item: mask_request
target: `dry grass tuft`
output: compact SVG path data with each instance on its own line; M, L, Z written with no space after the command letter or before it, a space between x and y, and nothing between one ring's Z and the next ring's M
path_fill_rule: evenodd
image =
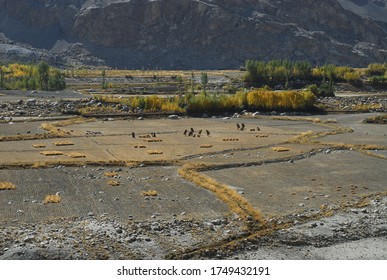
M53 203L59 203L61 202L61 198L60 196L56 194L57 195L47 195L44 200L43 202L44 204Z
M146 152L150 155L158 155L163 154L163 151L159 150L149 150Z
M72 153L68 153L67 156L73 158L85 158L86 156L87 155L77 152L70 152Z
M108 180L107 183L109 186L120 186L121 185L120 181L116 180Z
M140 193L144 196L150 196L155 197L153 196L158 196L158 192L155 190L151 190L147 191L144 191Z
M272 150L278 152L285 152L291 150L289 148L281 147L273 147Z
M32 144L32 147L37 148L44 148L47 146L44 144Z
M40 154L47 156L63 155L64 153L60 151L41 151Z
M0 190L15 190L16 188L16 187L13 183L9 182L0 182Z
M199 148L211 148L214 146L210 144L203 144L199 146L201 147Z
M65 141L61 142L53 142L53 145L58 146L69 146L74 145L74 143L70 141Z
M264 219L260 212L255 209L249 202L235 191L224 184L220 183L206 175L200 173L195 170L189 168L191 167L187 165L179 169L179 175L187 180L196 184L201 187L202 187L211 191L215 194L223 201L227 204L231 211L235 212L243 219L250 224L255 227L257 225L253 222L258 222L260 226L264 223Z
M105 172L104 175L106 177L111 177L109 178L113 177L118 176L118 173L114 171L109 171L111 172Z

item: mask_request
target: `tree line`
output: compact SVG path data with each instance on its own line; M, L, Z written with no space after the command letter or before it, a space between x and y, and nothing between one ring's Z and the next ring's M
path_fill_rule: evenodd
M62 72L58 69L51 67L44 61L37 64L30 64L28 65L15 63L3 65L0 65L0 89L13 89L36 90L45 90L49 91L60 90L64 89L66 86L64 76Z
M357 69L346 66L339 66L332 64L326 64L314 67L309 61L292 61L286 60L273 60L269 61L247 60L243 69L247 71L243 78L247 86L259 87L268 86L272 88L280 87L282 89L289 89L300 88L310 86L313 92L317 95L326 96L333 95L334 88L334 84L340 82L346 82L356 86L360 86L365 82L375 85L387 85L387 64L376 63L370 64L364 69Z

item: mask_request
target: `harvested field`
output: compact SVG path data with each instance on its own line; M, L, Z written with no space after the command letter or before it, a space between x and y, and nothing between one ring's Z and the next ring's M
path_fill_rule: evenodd
M327 150L304 159L246 167L229 168L213 171L206 171L205 174L235 189L253 205L268 217L275 216L289 215L293 213L313 211L319 210L322 205L339 204L348 201L360 200L364 196L372 194L383 193L387 191L384 171L387 166L386 160L369 157L357 152L342 150L331 151Z
M11 228L37 226L37 248L47 237L56 249L67 248L61 258L97 258L210 258L215 256L232 257L235 252L228 248L244 248L243 241L247 239L259 244L255 236L265 235L273 240L280 230L329 215L337 215L347 207L360 205L365 207L386 194L386 148L385 127L360 123L366 116L333 116L285 118L247 114L238 118L200 118L125 120L70 120L66 122L46 122L45 127L52 130L61 129L56 137L45 139L39 122L27 122L19 125L1 124L1 136L17 136L30 126L38 132L34 141L20 136L0 142L0 181L13 183L18 188L11 191L0 191L0 234ZM80 244L74 238L47 236L47 229L55 231L56 227L65 228L85 238ZM18 252L15 244L0 239L0 257L13 258L10 252ZM56 194L60 197L60 203L45 203L46 196ZM244 122L244 130L238 130L236 125ZM108 250L94 244L109 244ZM2 251L3 247L12 248L7 254ZM87 240L83 234L95 236ZM328 122L328 117L336 120ZM82 254L87 250L88 256Z
M105 213L110 217L114 217L122 222L128 221L128 216L137 221L151 219L151 215L156 215L159 219L172 220L175 214L177 218L186 219L194 218L200 220L210 220L224 217L229 215L228 208L215 197L212 193L184 180L178 176L176 167L117 168L118 170L109 170L103 167L62 167L50 168L0 170L0 178L11 181L19 187L11 192L1 193L0 200L1 224L7 223L40 222L55 218L85 217L92 212L97 218ZM61 192L61 203L49 205L41 204L46 194ZM116 187L109 186L104 175L107 172L117 172L120 185ZM157 191L158 195L156 199L149 200L141 194L150 190ZM19 216L16 210L21 210L25 213Z

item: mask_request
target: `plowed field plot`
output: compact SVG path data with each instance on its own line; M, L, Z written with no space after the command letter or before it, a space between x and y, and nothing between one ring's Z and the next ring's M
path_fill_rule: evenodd
M44 162L55 163L70 162L74 159L67 157L65 153L81 153L85 155L80 161L144 161L188 159L197 156L227 153L227 152L260 148L281 143L299 134L299 131L293 131L293 125L304 126L304 131L327 131L331 128L322 127L309 122L302 122L301 125L294 121L276 121L249 119L244 120L202 119L192 119L188 118L177 120L137 120L133 121L125 120L88 122L60 127L60 129L68 133L65 139L43 139L27 141L8 141L0 143L0 164L6 165L31 164ZM36 145L45 145L49 151L55 142L70 142L74 145L66 146L55 146L55 150L64 152L63 156L43 157L37 150ZM236 124L246 122L244 131L238 130ZM148 154L148 150L163 151L159 154ZM19 128L14 127L11 134L16 135ZM238 141L224 141L224 139L238 139ZM135 148L141 145L146 147L143 149ZM203 151L202 145L210 147ZM38 129L37 123L31 124ZM243 161L243 157L237 159Z
M387 160L370 157L353 151L334 151L327 153L322 153L303 159L290 162L274 163L248 167L228 168L215 171L208 171L204 174L230 186L236 190L267 217L274 216L280 216L300 212L319 209L321 205L333 203L338 204L347 201L357 200L366 195L387 192L387 177L386 173L387 167Z
M42 133L47 132L40 128L42 122L6 122L4 123L0 123L0 138L8 136L27 135L44 134Z
M55 218L84 217L92 214L97 217L103 215L111 217L121 221L126 221L130 218L138 221L156 219L171 220L175 217L182 219L192 218L199 220L216 219L229 215L229 209L217 199L215 195L208 191L200 188L178 177L176 167L151 167L136 169L123 168L115 169L117 174L114 178L108 178L104 174L112 169L84 167L79 168L71 167L55 167L57 168L36 169L0 170L0 178L5 181L11 181L17 188L13 190L0 191L0 223L14 222L37 222ZM60 203L50 204L43 204L45 196L58 194L62 197ZM143 194L151 190L155 191L157 195L150 197ZM108 180L115 180L119 182L118 186L110 186Z

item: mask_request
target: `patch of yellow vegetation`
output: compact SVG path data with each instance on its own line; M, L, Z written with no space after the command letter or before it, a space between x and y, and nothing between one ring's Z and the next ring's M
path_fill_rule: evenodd
M209 190L219 197L222 201L226 203L230 209L232 211L239 215L243 219L253 226L258 226L253 222L258 222L260 227L266 222L260 212L253 207L249 202L235 191L226 185L216 181L216 180L206 175L200 173L196 170L202 168L199 166L186 165L179 169L179 175L187 180L196 184L199 186Z
M108 180L107 183L109 186L120 186L121 185L120 181L116 180Z
M199 146L201 147L199 148L211 148L214 146L210 144L203 144Z
M58 146L69 146L74 145L74 143L70 141L62 141L58 142L53 142L53 145Z
M155 197L153 196L158 196L158 192L155 190L151 190L147 191L144 191L140 193L144 196L150 196Z
M32 147L37 148L44 148L47 146L44 144L32 144Z
M290 151L290 149L285 147L272 147L272 150L278 152L283 152Z
M41 151L40 154L47 156L63 155L64 153L61 151Z
M72 153L68 153L67 156L73 158L85 158L86 156L87 155L77 152L70 152Z
M0 182L0 190L15 190L16 188L16 187L13 183L9 182Z
M54 195L47 195L44 199L43 203L45 204L52 203L60 203L61 201L61 196L60 196L56 194Z
M104 175L106 177L111 177L109 178L113 177L118 176L118 173L114 171L108 171L110 172L105 172Z
M158 155L163 154L163 151L159 150L149 150L146 152L150 155Z

